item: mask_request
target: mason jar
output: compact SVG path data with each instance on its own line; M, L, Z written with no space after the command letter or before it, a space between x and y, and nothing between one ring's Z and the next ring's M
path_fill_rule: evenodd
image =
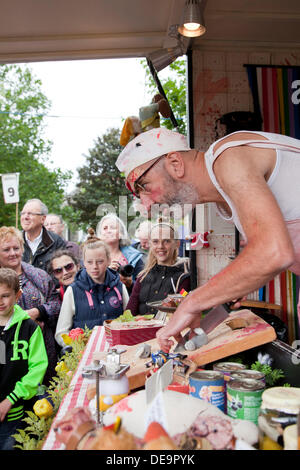
M262 395L262 400L260 412L258 419L259 433L259 448L262 450L280 450L284 449L284 430L289 426L296 424L298 415L300 411L300 388L292 387L273 387L265 390Z

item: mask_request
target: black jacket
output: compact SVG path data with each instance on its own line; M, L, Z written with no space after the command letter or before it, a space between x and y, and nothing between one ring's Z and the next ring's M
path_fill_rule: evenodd
M179 259L173 266L157 265L154 266L142 281L138 277L135 283L126 308L134 315L156 314L157 310L147 305L150 302L159 301L165 299L169 294L174 292L171 280L172 278L175 285L178 283L177 293L183 288L188 292L190 289L190 273L186 271L184 259Z
M58 235L53 232L47 230L43 227L42 241L40 243L34 255L33 255L29 246L25 238L25 233L23 230L24 246L23 261L43 270L47 271L47 267L50 259L55 251L59 249L66 249L66 242Z

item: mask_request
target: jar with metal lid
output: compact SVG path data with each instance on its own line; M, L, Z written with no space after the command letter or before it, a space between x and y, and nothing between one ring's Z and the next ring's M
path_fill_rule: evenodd
M297 423L297 417L300 411L300 388L292 387L273 387L264 391L262 395L262 402L258 422L260 432L259 445L260 449L265 450L269 450L284 449L284 429Z

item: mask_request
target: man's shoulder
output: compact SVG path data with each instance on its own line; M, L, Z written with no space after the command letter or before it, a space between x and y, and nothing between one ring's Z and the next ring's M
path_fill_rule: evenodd
M46 246L50 246L50 245L54 244L60 247L66 247L66 241L59 235L54 232L48 230L44 228L43 237L43 241Z

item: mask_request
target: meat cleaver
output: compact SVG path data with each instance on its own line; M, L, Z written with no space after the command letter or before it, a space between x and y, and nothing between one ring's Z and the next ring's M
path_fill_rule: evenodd
M212 331L225 320L229 317L228 316L232 311L230 307L235 303L233 302L229 303L225 303L209 310L205 315L200 324L200 328L195 329L196 336L189 340L189 336L190 332L183 336L181 341L177 343L177 344L174 350L175 353L180 352L184 352L187 350L192 350L197 349L203 345L208 343L208 334Z

